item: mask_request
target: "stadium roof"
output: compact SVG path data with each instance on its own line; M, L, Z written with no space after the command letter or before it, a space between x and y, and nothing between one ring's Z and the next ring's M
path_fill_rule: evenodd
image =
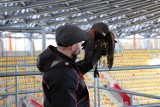
M84 29L89 29L93 23L98 22L104 22L108 24L110 28L115 34L117 38L121 37L123 35L140 34L147 38L152 34L156 34L156 35L160 34L160 0L0 0L0 31L24 32L38 33L39 31L41 34L43 27L47 31L45 32L50 33L54 32L57 27L61 25L68 24L72 23Z

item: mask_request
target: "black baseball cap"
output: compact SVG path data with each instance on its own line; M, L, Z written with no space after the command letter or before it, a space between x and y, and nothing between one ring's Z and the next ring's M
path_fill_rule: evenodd
M89 33L88 35L87 31L83 30L78 27L74 25L63 25L65 26L61 26L56 29L56 39L57 45L65 47L70 46L74 44L78 43L82 41L87 41L85 40L89 39Z

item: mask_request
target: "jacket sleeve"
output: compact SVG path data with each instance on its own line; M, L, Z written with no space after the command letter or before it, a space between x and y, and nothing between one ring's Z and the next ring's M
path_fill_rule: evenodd
M88 62L90 61L81 60L77 62L76 62L79 70L83 75L89 71L93 68L92 63Z
M79 83L78 76L74 73L70 73L74 71L64 71L66 72L61 71L59 72L63 72L64 73L60 73L59 76L56 77L54 85L51 89L50 92L51 95L50 96L53 107L77 107L77 99L76 101L77 93L76 95Z

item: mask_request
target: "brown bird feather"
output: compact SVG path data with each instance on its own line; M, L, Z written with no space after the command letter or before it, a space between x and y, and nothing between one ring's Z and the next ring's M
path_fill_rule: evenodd
M90 58L88 57L92 58L88 60L94 60L94 56L95 57L100 58L102 56L106 56L107 64L108 68L111 69L113 65L114 57L114 49L115 45L114 38L114 34L110 31L109 30L107 25L101 22L99 23L97 24L97 23L95 24L93 25L92 30L91 28L88 32L90 36L88 40L84 42L83 47L84 45L85 53L85 59ZM94 63L96 62L94 61L93 61ZM99 26L98 28L96 27ZM101 26L103 26L102 28ZM93 57L91 57L92 55Z

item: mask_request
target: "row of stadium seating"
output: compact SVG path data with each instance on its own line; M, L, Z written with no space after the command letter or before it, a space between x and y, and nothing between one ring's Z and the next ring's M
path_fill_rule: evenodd
M18 85L18 89L19 91L23 90L21 91L25 90L23 91L30 90L34 90L32 91L41 89L42 90L41 84L27 84L25 85ZM15 87L12 87L8 89L8 92L11 93L15 92Z
M134 52L126 51L125 51L121 54L115 54L114 57L115 55L114 60L114 64L113 65L114 67L119 66L133 66L144 65L148 65L148 63L147 62L151 60L152 60L152 58L149 54L149 53L145 51L142 53L138 53L142 51L138 50L137 52L135 51L136 52L132 51Z
M20 76L18 79L18 90L27 89L27 90L30 89L34 90L35 89L42 89L41 82L36 78L32 76ZM8 92L15 92L15 78L13 77L4 77L2 78L1 79L1 83L0 81L1 87L0 88L1 90L5 90L7 87ZM1 91L0 93L7 93L5 91Z
M34 84L35 84L35 85L40 83L35 81L34 82L32 81L33 82L29 81L31 82L26 82L27 81L29 80L20 80L22 81L18 81L18 85L26 85L24 86ZM4 81L1 85L1 88L3 88L11 86L15 86L15 81L10 81L6 83ZM24 82L24 81L25 81L25 82Z
M35 66L25 66L27 67L18 66L17 68L17 72L23 72L34 71L38 71L37 67ZM0 73L4 73L8 72L6 73L11 72L15 72L16 71L16 67L6 67L8 66L4 67L4 66L0 68Z
M0 82L10 80L15 80L15 77L11 76L12 77L2 77L0 78ZM35 76L33 75L29 75L27 76L18 76L18 79L31 78L35 78Z
M137 92L153 95L160 95L160 78L159 80L160 75L158 74L160 74L160 70L158 69L145 69L147 70L143 69L145 70L133 70L117 71L109 71L108 74L110 74L113 79L116 80L118 84L120 84L123 89L132 91ZM135 96L134 99L135 100L140 104L147 104L154 103L158 103L159 101L155 99L149 100L147 100L137 96Z
M123 50L122 53L153 53L160 52L160 50L155 50L157 49L153 50Z
M116 56L114 55L115 58L120 59L151 59L151 58L148 53L135 53L137 54L133 53L128 53L130 54L120 54L120 56Z
M8 56L0 58L0 62L13 61L23 61L32 60L36 60L37 58L37 56L27 56L23 57L25 56L15 57L9 57Z
M0 107L16 107L14 97L9 96L9 97L6 98L2 100L0 100ZM41 103L43 102L43 93L37 93L28 95L27 96L26 100L27 99L35 99L36 102ZM21 95L21 97L26 97L26 95ZM27 100L26 102L28 102ZM28 106L27 105L27 107L28 107Z
M17 62L19 61L16 62L14 61L10 62L12 61L6 62L0 62L0 66L7 65L14 65L18 64L16 65L21 64L34 64L38 61L32 60L29 60L25 61L21 62L23 61L19 62L21 61Z

